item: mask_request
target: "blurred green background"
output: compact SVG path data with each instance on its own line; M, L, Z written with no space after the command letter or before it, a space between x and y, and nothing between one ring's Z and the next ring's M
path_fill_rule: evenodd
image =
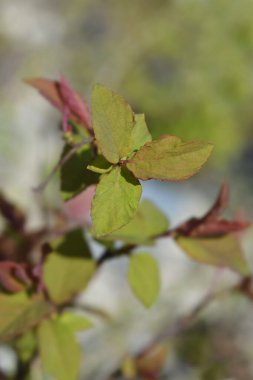
M1 95L1 152L7 149L5 136L15 128L17 115L16 109L18 102L31 95L31 91L21 85L21 78L35 76L57 77L63 72L80 92L87 95L94 82L102 82L125 95L136 111L145 112L153 136L158 136L162 133L176 134L186 139L205 139L214 143L215 149L210 165L228 174L227 170L238 168L238 162L243 164L242 171L249 175L249 168L252 149L253 92L252 79L253 25L253 2L249 0L166 0L121 1L111 0L76 0L70 1L48 0L0 0L0 46L1 62L0 73ZM27 129L37 128L34 122ZM13 150L13 144L8 143L9 149Z
M241 206L247 209L247 215L252 218L253 153L253 0L138 0L132 1L98 0L0 0L0 186L26 208L36 205L37 200L30 187L37 185L57 160L62 144L57 126L60 116L39 96L22 82L23 78L38 76L56 78L63 73L80 93L88 97L92 86L96 82L102 82L125 96L136 112L144 112L152 135L156 137L164 133L174 134L185 139L201 139L213 142L215 149L208 165L198 177L186 184L186 196L193 205L201 203L201 211L206 211L201 201L203 194L196 199L196 189L206 192L207 198L213 198L222 179L228 179L231 184L233 209ZM211 375L203 375L203 379L223 379L222 375L213 375L210 368ZM40 217L33 211L32 226L40 222ZM168 185L175 197L176 185ZM251 379L246 376L235 379ZM173 208L173 198L169 206ZM192 378L197 379L195 371ZM187 212L193 209L185 207ZM174 379L182 379L181 375ZM163 203L166 197L161 197Z

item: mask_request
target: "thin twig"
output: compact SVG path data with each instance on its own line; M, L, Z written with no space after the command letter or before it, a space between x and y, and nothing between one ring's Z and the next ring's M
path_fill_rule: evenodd
M107 249L100 257L97 261L97 265L98 267L102 265L107 260L130 254L131 252L137 245L133 244L128 244L130 245L124 245L123 247L116 249Z
M112 321L112 317L104 310L95 306L90 305L86 304L79 304L79 303L74 305L77 309L91 314L95 316L108 322Z
M56 164L52 170L44 180L37 186L33 188L33 191L36 192L40 192L44 190L50 181L59 169L61 169L64 165L75 153L78 149L84 145L89 143L92 142L93 139L91 138L87 138L78 143L73 145L72 147L64 157L59 159L59 160Z
M115 249L106 249L104 252L97 261L97 266L101 266L105 261L125 255L128 256L130 255L132 250L139 246L137 245L139 244L127 244L122 247ZM171 229L161 234L153 236L152 239L165 238L172 237L176 236L175 229Z
M199 316L211 303L220 298L226 296L231 295L235 292L240 292L240 285L230 287L225 289L219 290L215 292L207 294L193 309L189 314L179 319L175 324L170 324L164 331L164 329L156 336L152 340L146 347L138 352L137 357L144 355L148 352L153 350L157 345L169 339L174 338L178 336L187 330L195 321Z

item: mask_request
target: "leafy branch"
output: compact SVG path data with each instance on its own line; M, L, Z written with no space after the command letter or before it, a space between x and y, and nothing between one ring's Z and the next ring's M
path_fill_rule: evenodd
M56 173L60 174L60 197L71 209L72 215L82 212L91 213L91 226L87 227L88 215L85 223L71 219L61 210L52 211L53 221L51 228L47 226L37 231L29 231L26 226L27 215L0 194L0 212L5 222L0 238L0 340L16 347L20 359L16 377L23 378L28 374L33 361L40 357L44 371L56 380L77 380L81 358L81 349L75 333L95 327L86 314L91 314L107 323L112 320L111 316L101 308L79 303L76 297L87 290L92 281L96 281L98 270L106 261L124 256L128 257L127 281L132 292L144 307L151 308L160 294L160 272L156 258L148 253L148 248L161 238L170 238L192 259L201 264L230 269L240 276L239 284L229 289L209 293L190 313L156 336L149 345L143 348L134 359L138 360L166 339L174 335L183 333L209 304L222 296L239 292L253 300L252 281L251 273L240 244L240 234L252 224L247 221L222 219L222 214L228 204L228 186L224 183L213 205L201 218L191 218L171 229L167 216L149 200L141 200L143 181L151 179L166 181L183 181L196 174L207 161L213 149L212 144L200 141L184 142L176 136L166 135L153 141L143 114L135 114L126 100L103 85L98 84L93 87L90 104L71 88L63 75L59 81L37 78L28 80L50 103L60 111L62 119L62 134L65 144L60 158L47 177L33 190L42 192ZM137 373L143 379L158 379L156 372L142 369ZM91 243L96 241L103 246L104 253L96 260ZM91 201L85 191L95 187L95 195ZM25 351L26 359L24 366L21 357Z

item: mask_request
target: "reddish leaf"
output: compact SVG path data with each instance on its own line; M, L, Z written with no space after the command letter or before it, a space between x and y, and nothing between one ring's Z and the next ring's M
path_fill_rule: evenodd
M33 79L29 79L25 80L25 82L37 89L43 97L47 99L52 105L62 112L63 112L64 103L59 90L59 83L60 82L42 78L31 78Z
M9 261L4 261L6 262L0 262L0 285L6 290L13 293L21 291L23 291L25 287L31 285L31 280L28 275L27 271L27 267L24 265Z
M224 235L233 232L237 232L248 228L252 223L244 220L236 220L230 221L223 219L220 220L218 219L220 215L228 205L228 188L227 184L223 184L221 188L217 198L214 204L208 212L201 218L192 218L184 223L177 227L176 232L180 235L191 237L215 237Z
M69 106L64 105L64 108L62 114L62 126L63 130L65 133L70 132L71 132L72 129L70 125L69 124L69 120L71 116L71 113L69 108L67 107Z
M223 212L227 207L229 202L229 189L228 184L224 182L221 186L219 193L216 200L214 204L208 212L203 216L202 220L208 221L212 220L216 220Z
M232 221L222 220L218 220L216 221L209 221L202 224L201 224L191 232L191 236L198 237L214 237L223 235L228 233L237 232L245 229L249 227L251 223L247 221Z
M63 76L62 76L59 81L55 81L47 79L39 78L34 78L26 80L26 84L27 83L37 89L41 94L45 98L55 107L62 113L63 119L63 128L64 132L70 131L70 128L67 121L70 119L78 123L80 123L86 128L90 130L93 128L91 128L90 113L87 104L78 93L73 90Z
M149 370L141 370L140 373L141 375L143 380L159 380L159 374L153 371Z
M71 112L71 114L74 114L89 130L91 127L90 113L86 102L81 98L79 94L74 91L63 76L61 76L59 86L60 93L64 103L64 105L68 107Z

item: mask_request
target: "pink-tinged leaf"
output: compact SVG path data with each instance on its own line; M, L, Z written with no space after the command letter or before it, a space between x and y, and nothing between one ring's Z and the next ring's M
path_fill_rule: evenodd
M91 185L84 191L75 197L68 201L64 203L64 211L68 218L75 222L79 224L84 224L88 222L90 218L91 203L95 193L96 187L95 185Z
M59 82L53 80L41 78L33 78L25 80L25 82L38 90L42 96L46 99L55 107L62 112L64 106L64 102L59 89Z
M241 231L247 228L251 225L251 223L247 221L242 222L238 221L216 220L218 221L209 221L200 225L192 231L191 236L198 237L214 237L224 235L229 233Z
M78 117L82 123L89 129L91 129L91 125L90 114L87 104L81 96L76 92L72 89L66 80L63 76L61 76L59 86L60 93L64 103L69 109L71 113Z
M224 182L221 186L219 193L216 200L214 204L208 212L204 215L202 219L210 221L211 220L216 220L224 211L228 206L229 200L229 188L228 184Z
M247 228L251 225L251 222L244 220L234 220L230 221L223 219L218 219L220 215L228 205L228 186L224 183L221 188L217 198L214 204L211 208L203 217L199 218L192 218L187 221L176 228L176 232L178 235L192 237L216 237L224 235L241 231Z
M62 125L64 133L71 132L72 129L70 125L69 124L70 114L71 116L68 106L63 105L65 106L64 107L62 115Z
M90 113L86 102L78 93L73 90L62 75L60 81L56 81L48 79L38 78L33 78L25 80L25 82L38 90L42 96L46 99L55 107L62 113L63 119L63 128L64 132L68 131L71 128L68 126L67 119L72 119L75 123L80 123L86 128L90 130L92 129L91 126Z
M31 285L31 280L27 272L27 268L25 265L9 261L3 261L5 262L0 262L0 285L7 291L14 293L22 291L28 286Z
M192 218L176 228L176 233L183 236L194 237L215 237L224 235L230 233L242 231L250 226L252 222L246 221L230 221L222 219L223 220L216 220L206 221L203 219L196 218Z

